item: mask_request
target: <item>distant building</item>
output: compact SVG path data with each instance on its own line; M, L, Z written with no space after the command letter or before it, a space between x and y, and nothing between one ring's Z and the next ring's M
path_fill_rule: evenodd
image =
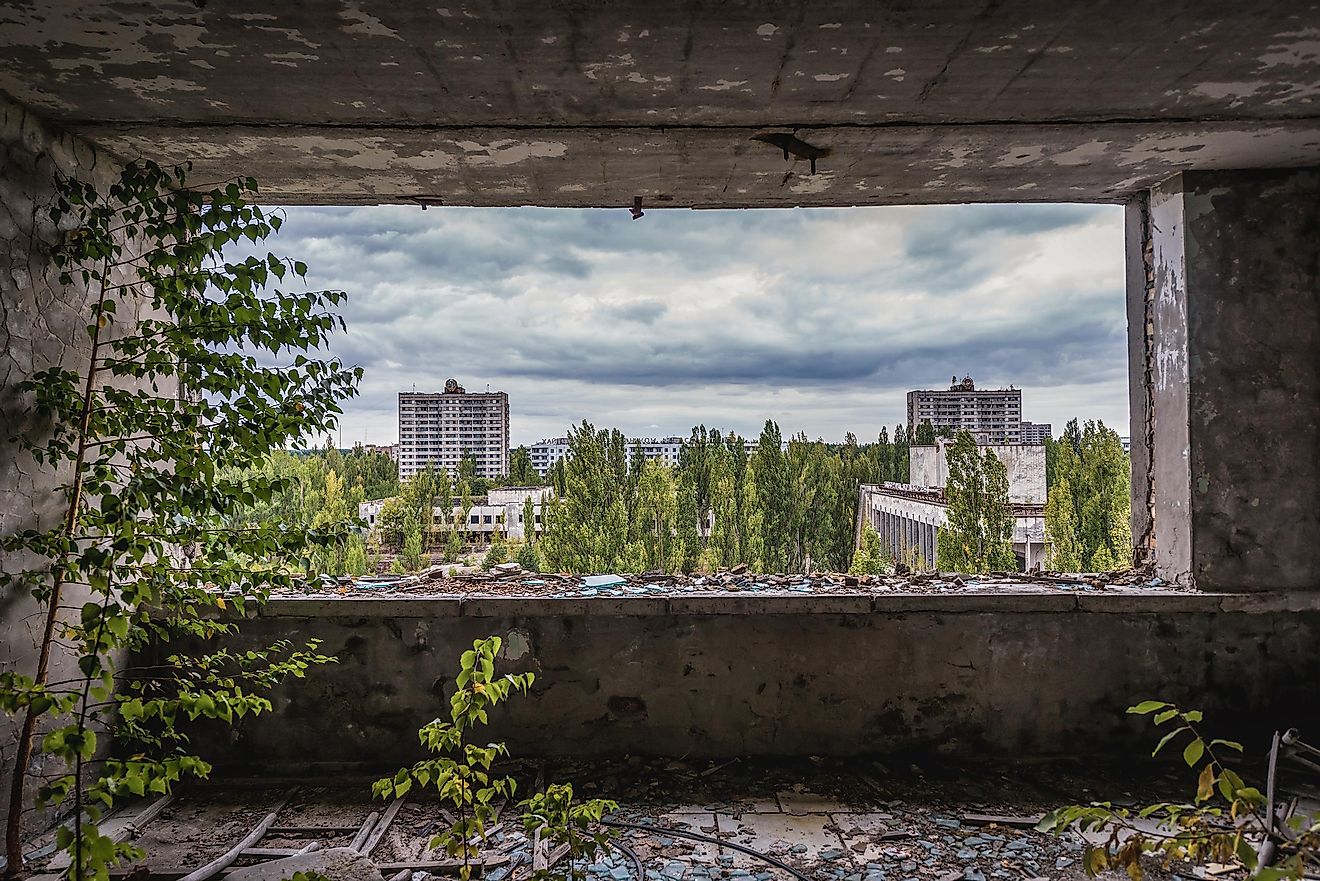
M371 444L357 444L355 449L359 449L366 453L384 455L397 462L399 453L398 444L385 445Z
M1022 421L1020 429L1020 444L1043 445L1047 439L1052 439L1052 423L1035 423L1027 421Z
M515 541L523 540L527 533L524 503L530 497L533 503L533 534L543 530L543 509L546 501L554 491L548 487L502 487L490 491L483 503L473 505L467 512L467 519L458 524L467 541L490 541L496 533ZM454 504L448 513L437 505L433 511L436 532L444 532L464 515L461 504ZM366 501L359 505L359 517L368 524L368 529L376 529L380 515L388 499Z
M1121 436L1120 440L1124 453L1131 455L1131 440L1130 436Z
M661 438L630 438L626 440L629 457L635 449L640 446L643 455L648 459L656 460L671 468L678 465L685 438L676 436ZM565 437L541 440L529 447L529 454L532 465L544 478L558 461L566 456L569 450L569 439ZM754 452L757 446L757 441L744 441L744 446L748 453Z
M947 454L950 441L939 437L934 445L913 446L910 451L909 483L864 484L860 487L856 538L860 546L862 527L869 523L877 532L893 559L911 566L935 567L938 529L945 525L948 504L943 491L948 478ZM1009 486L1009 499L1014 521L1012 544L1020 568L1028 569L1045 563L1048 549L1044 526L1044 505L1046 500L1045 451L1042 445L1002 444L983 446L994 452L1006 468Z
M950 388L946 390L913 390L907 394L907 430L910 438L922 422L929 421L937 429L944 427L982 433L992 444L1021 444L1022 391L1015 388L977 390L970 375L959 381L955 377Z
M546 477L550 470L558 461L566 456L569 448L569 439L564 437L549 439L544 439L529 447L529 455L532 466L542 477Z
M464 455L470 453L475 459L477 477L497 478L509 472L509 398L505 392L468 393L453 379L449 379L443 393L399 392L398 400L399 438L398 466L400 479L405 480L428 466L456 471Z

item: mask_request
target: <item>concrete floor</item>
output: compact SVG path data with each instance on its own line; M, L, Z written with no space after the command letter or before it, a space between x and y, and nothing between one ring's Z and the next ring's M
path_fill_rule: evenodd
M1022 879L1082 879L1080 836L1053 836L1030 829L1029 819L1062 803L1109 798L1125 803L1186 795L1189 784L1169 766L1154 769L1075 762L971 766L935 760L840 763L822 760L701 762L633 759L614 762L516 765L511 771L529 788L536 778L573 781L581 796L613 797L621 803L616 819L695 832L748 846L789 864L810 878L831 881L1018 881ZM370 780L324 774L317 779L216 781L186 789L138 839L150 855L146 863L154 878L174 879L225 851L281 799L289 799L276 825L353 828L384 805L370 798ZM667 834L627 830L620 838L642 858L647 881L771 881L792 876L757 857ZM370 855L386 877L408 867L445 858L427 847L441 820L438 806L428 794L413 793ZM519 881L529 877L530 846L512 814L492 831L490 853L500 853L485 876L493 881ZM637 876L631 859L617 851L585 866L589 881L631 881ZM264 848L296 847L309 840L303 836L270 833L258 845ZM325 847L348 845L352 832L318 836ZM974 814L1022 817L1023 825L986 823ZM1173 873L1152 865L1151 879L1169 879Z

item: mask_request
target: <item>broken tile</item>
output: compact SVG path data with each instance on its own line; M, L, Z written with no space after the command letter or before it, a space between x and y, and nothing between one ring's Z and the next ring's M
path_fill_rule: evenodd
M781 808L785 813L799 815L826 813L846 810L845 806L836 800L807 791L788 790L775 793Z

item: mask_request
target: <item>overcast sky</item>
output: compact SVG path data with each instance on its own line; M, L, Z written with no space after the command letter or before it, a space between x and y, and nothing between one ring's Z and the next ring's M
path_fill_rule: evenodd
M450 376L472 391L508 391L513 445L555 436L583 418L636 435L686 434L697 423L755 436L766 418L777 419L786 436L800 431L835 442L850 430L865 442L904 419L907 390L946 387L952 375L972 374L979 387L1022 387L1025 419L1054 422L1056 436L1069 417L1099 418L1127 435L1122 209L1113 206L1006 205L738 211L650 210L635 223L625 210L491 209L382 207L292 209L270 249L308 263L310 285L347 290L347 334L338 337L333 353L366 369L361 396L348 403L341 442L389 443L397 439L396 392L439 390Z

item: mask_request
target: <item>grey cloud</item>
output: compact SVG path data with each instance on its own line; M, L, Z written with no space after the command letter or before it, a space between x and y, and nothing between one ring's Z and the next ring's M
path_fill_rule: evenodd
M348 290L347 333L334 341L333 354L366 368L363 395L348 404L344 429L387 440L394 432L394 394L403 387L433 388L454 375L474 389L490 383L511 393L515 440L558 431L583 417L679 432L724 412L741 432L758 430L762 418L783 414L811 436L837 437L850 427L862 436L902 418L904 390L942 384L953 374L973 373L979 382L1027 388L1027 418L1061 421L1065 414L1032 412L1032 390L1087 388L1074 416L1094 404L1109 423L1125 418L1121 210L1111 206L1019 205L872 209L691 212L651 210L636 224L619 211L530 209L288 208L288 221L270 249L309 262L309 284Z

